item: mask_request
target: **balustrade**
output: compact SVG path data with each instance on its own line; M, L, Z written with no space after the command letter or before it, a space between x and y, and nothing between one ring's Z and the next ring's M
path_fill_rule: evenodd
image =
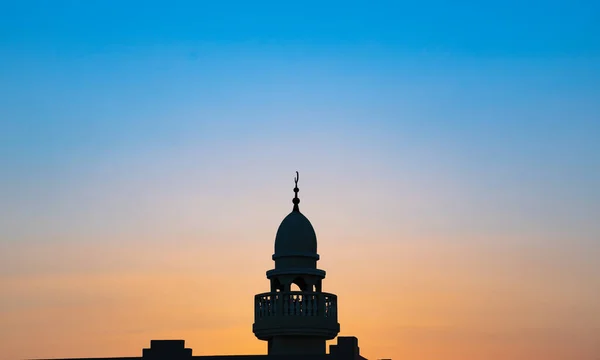
M257 319L275 316L297 316L320 317L337 317L337 299L336 295L325 293L291 292L272 292L260 294L255 296L255 314Z

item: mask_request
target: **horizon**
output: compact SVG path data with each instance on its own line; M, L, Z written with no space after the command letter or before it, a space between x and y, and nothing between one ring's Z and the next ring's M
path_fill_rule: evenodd
M206 3L187 1L76 2L8 1L0 4L0 283L0 359L139 356L152 339L184 339L195 355L266 354L266 345L252 334L254 295L270 289L265 272L271 268L276 228L292 209L295 170L300 172L300 209L316 229L320 268L327 272L322 291L338 294L340 336L357 336L362 355L369 359L457 360L594 359L600 358L600 222L600 4L592 1L525 4L516 1L400 4L390 2Z

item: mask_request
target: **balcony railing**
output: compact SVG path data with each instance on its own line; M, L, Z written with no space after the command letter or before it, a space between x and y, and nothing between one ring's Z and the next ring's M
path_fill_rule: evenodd
M294 291L296 292L272 292L255 295L255 319L260 319L269 317L282 316L319 317L337 319L337 296L333 294Z

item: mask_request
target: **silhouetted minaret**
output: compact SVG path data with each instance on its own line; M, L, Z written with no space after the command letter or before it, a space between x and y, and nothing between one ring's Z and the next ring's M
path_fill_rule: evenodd
M326 341L336 337L340 329L337 319L337 295L322 292L322 281L325 277L325 271L317 269L316 263L319 259L316 234L310 222L299 210L298 185L299 175L296 171L293 205L293 211L284 218L277 231L275 242L275 252L272 258L275 262L275 269L267 271L267 277L270 281L270 292L255 295L255 321L253 325L253 331L257 338L268 341L268 355L326 354ZM301 291L291 291L291 284L296 284Z

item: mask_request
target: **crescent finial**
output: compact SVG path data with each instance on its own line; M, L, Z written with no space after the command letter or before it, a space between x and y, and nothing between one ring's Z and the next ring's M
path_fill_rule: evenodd
M293 200L294 208L293 206L293 211L299 212L299 208L298 203L299 205L300 199L298 198L298 194L299 190L297 185L298 183L299 177L299 173L300 172L296 171L296 177L294 178L295 186L294 188L295 196Z

